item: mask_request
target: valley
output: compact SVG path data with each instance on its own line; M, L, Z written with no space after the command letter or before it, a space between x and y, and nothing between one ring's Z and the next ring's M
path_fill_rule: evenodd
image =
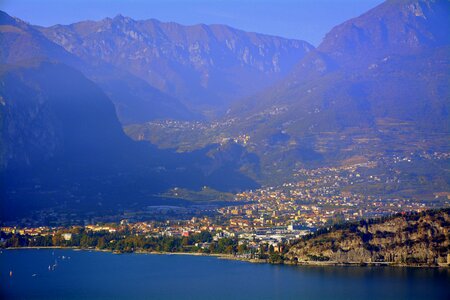
M234 1L160 0L143 1L17 0L0 2L0 299L270 299L450 299L450 55L450 0L301 0L238 0Z
M0 28L2 42L5 46L1 51L2 176L3 186L2 217L5 221L22 223L66 221L72 213L77 222L118 220L128 213L138 218L159 218L151 207L160 205L175 206L174 217L186 218L204 213L217 215L238 203L248 210L281 209L280 205L292 206L281 220L272 220L286 227L291 220L306 224L306 218L295 219L304 204L306 216L315 206L324 211L315 217L326 221L312 224L316 227L329 223L326 216L338 214L340 219L349 220L404 211L447 206L450 179L448 57L449 40L445 1L388 1L357 17L334 27L316 48L304 41L248 32L222 25L183 25L151 19L137 20L124 16L45 27L32 25L1 12ZM263 201L260 208L255 199Z

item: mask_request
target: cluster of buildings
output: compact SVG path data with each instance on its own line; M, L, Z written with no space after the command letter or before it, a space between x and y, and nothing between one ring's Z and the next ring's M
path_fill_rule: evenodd
M208 248L212 242L217 242L224 238L232 238L238 240L239 245L244 245L249 249L259 249L260 245L270 245L274 247L274 251L282 251L282 245L290 241L297 239L301 236L310 233L310 230L292 225L285 227L260 227L256 229L242 228L230 225L229 222L220 218L212 219L208 217L194 217L188 220L169 220L162 222L153 221L141 222L130 222L127 220L123 220L119 223L99 224L91 224L83 226L57 227L42 226L34 228L0 227L0 232L8 234L16 234L24 236L61 236L62 239L69 241L82 230L86 232L99 233L123 234L144 236L148 238L169 237L181 238L186 237L204 232L209 232L212 238L211 242L204 242L196 244L199 248ZM6 241L2 237L2 242Z
M288 226L292 224L299 224L311 228L317 228L341 221L349 221L380 216L409 211L420 211L436 207L450 206L450 193L444 192L433 193L437 201L423 200L406 197L385 197L381 191L373 191L363 192L368 187L383 187L390 184L401 184L400 176L394 172L390 173L377 172L372 170L377 166L376 162L370 161L341 167L321 168L309 170L305 169L298 170L294 177L298 180L273 187L266 187L237 194L235 199L248 204L236 206L220 208L219 213L229 220L231 226L243 229L270 226ZM402 160L409 161L414 157L403 157Z
M64 232L66 240L71 238L72 228L83 228L87 231L116 233L125 231L150 237L189 237L190 235L207 231L211 233L215 240L232 237L251 247L257 247L263 243L273 245L276 250L284 243L298 238L318 228L345 221L351 221L394 214L400 212L419 211L450 206L450 191L436 191L433 195L434 199L421 200L417 198L397 196L387 197L385 192L373 188L384 188L392 184L403 184L401 175L393 169L387 172L379 168L379 164L395 165L401 163L409 163L417 159L448 160L450 153L423 153L407 155L394 155L384 158L385 161L369 161L351 164L344 166L296 170L292 181L276 186L269 186L236 194L232 206L216 207L211 206L186 208L175 206L154 206L139 212L125 212L118 217L125 219L119 223L109 223L94 216L86 216L87 220L76 222L85 225L73 226L59 222L62 227L30 226L26 228L6 227L0 228L1 232L32 236L43 235L53 235L57 232ZM76 216L55 213L55 217L71 220ZM249 137L242 135L243 142ZM53 214L45 214L46 219ZM205 243L201 248L209 246Z
M182 136L199 135L201 136L201 140L203 144L212 143L218 143L222 144L232 142L242 145L247 145L250 139L250 136L246 134L237 135L232 137L224 133L226 128L232 125L236 120L235 118L231 118L225 121L217 122L185 121L173 120L165 120L148 122L145 126L136 131L131 130L127 133L136 140L152 140L152 132L165 132L174 135L182 133ZM173 144L172 147L176 147L180 145ZM186 143L182 143L185 144L180 148L184 149ZM193 150L188 146L185 150L189 149Z
M53 232L59 228L51 228L47 226L34 227L30 228L20 228L16 227L4 226L5 227L0 227L0 232L11 234L27 235L32 236L43 236L52 235Z

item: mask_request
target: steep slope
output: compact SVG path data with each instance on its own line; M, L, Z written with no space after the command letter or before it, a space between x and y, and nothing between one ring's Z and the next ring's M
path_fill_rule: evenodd
M84 62L83 65L78 67L86 76L92 80L102 88L114 104L118 118L123 125L130 124L141 123L157 119L166 119L191 120L201 118L201 116L191 111L177 99L151 86L150 84L126 71L121 70L109 64L102 64L91 66L88 62Z
M117 174L134 168L130 165L140 152L124 134L114 112L114 106L102 91L92 82L86 79L80 72L61 64L35 60L21 66L1 65L0 80L1 84L0 93L2 104L0 108L2 152L1 158L1 219L15 218L20 215L26 215L35 210L50 207L58 207L65 203L70 206L77 205L82 209L95 208L98 198L94 196L108 191L107 186L118 180ZM110 208L118 199L109 199L110 203L104 203Z
M45 158L55 158L70 162L96 164L101 160L109 163L112 159L120 161L125 149L133 143L125 136L115 115L113 105L103 92L92 82L88 81L81 73L67 66L43 61L20 67L14 67L3 64L1 76L2 84L0 92L2 98L3 138L7 155L4 160L8 168L20 167L45 163Z
M17 18L12 17L0 10L0 42L2 46L0 49L0 62L12 64L22 61L51 58L52 60L65 61L69 63L75 64L80 61L73 55L64 50L62 47L50 41L41 33L32 26Z
M82 71L87 77L101 86L114 103L121 123L137 123L160 118L191 119L197 117L177 100L151 86L143 80L123 70L118 69L111 65L103 63L85 61L68 52L62 47L49 40L39 31L34 27L20 20L0 11L0 41L3 47L0 51L0 63L15 64L32 60L47 60L61 62Z
M102 213L124 209L137 209L158 203L174 203L157 196L170 188L177 187L196 189L206 186L222 191L232 191L256 187L256 183L238 171L241 163L252 159L242 151L240 161L225 157L218 159L214 157L228 151L213 146L190 153L180 154L170 150L160 150L150 144L131 141L123 132L111 102L97 85L72 68L58 63L35 61L33 63L19 66L1 65L0 79L1 153L1 181L0 220L11 219L45 209L82 212L93 210ZM224 181L222 175L229 179Z
M429 49L450 45L448 10L450 5L448 1L442 0L390 0L359 17L348 21L334 28L327 35L317 51L326 53L341 65L346 64L355 66L354 59L362 60L361 65L365 61L369 66L372 60L382 59L387 55L407 55L419 53Z
M285 258L292 263L309 264L321 263L328 264L350 264L373 263L384 263L415 266L419 265L434 266L439 265L448 266L450 262L449 255L450 238L449 233L450 222L449 209L445 209L438 211L433 211L394 216L381 220L374 220L362 221L358 224L344 224L318 233L314 236L305 238L290 248Z
M178 187L198 189L206 185L219 190L236 190L257 186L253 181L239 172L239 161L228 160L218 161L207 153L213 148L202 149L190 154L179 154L169 150L159 150L150 144L133 142L124 134L115 113L115 108L101 88L73 67L77 67L97 78L101 85L111 85L109 91L128 85L133 90L150 97L148 84L119 70L103 65L89 66L46 38L32 27L3 13L0 19L0 39L2 43L0 67L0 119L1 123L0 154L0 220L12 219L45 209L84 212L91 210L105 212L120 209L133 209L165 201L158 196L169 188ZM158 110L159 106L153 106L149 101L148 108ZM231 180L223 181L221 175L227 176ZM155 111L155 116L165 112ZM126 90L122 95L131 95ZM170 112L170 105L165 108Z
M445 139L435 137L450 134L450 114L450 1L409 0L405 1L388 1L360 16L335 27L325 38L319 47L306 55L284 81L273 88L234 107L228 117L238 119L232 132L249 134L257 149L267 149L272 135L282 133L287 137L281 152L293 151L300 146L312 150L324 159L335 163L355 155L368 155L389 149L407 151L407 144L423 150L438 149L448 151L448 144L442 143ZM372 142L361 145L351 140L364 137Z
M130 18L119 15L112 19L108 18L97 22L85 21L66 26L58 25L47 28L39 28L47 37L76 56L92 63L107 63L126 71L144 80L153 86L179 99L190 108L209 115L226 108L228 104L241 97L247 96L268 86L288 73L296 62L314 47L305 42L245 32L221 25L204 25L184 26L174 23L163 23L156 20L136 21Z

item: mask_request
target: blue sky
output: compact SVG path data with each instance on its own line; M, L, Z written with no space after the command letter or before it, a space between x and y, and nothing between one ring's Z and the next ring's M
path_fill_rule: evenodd
M18 17L32 24L47 26L57 24L68 24L87 19L96 20L121 14L136 19L146 19L153 18L163 21L172 21L187 25L202 23L209 24L226 24L233 27L245 30L305 40L317 46L326 33L334 26L350 18L356 17L384 1L378 0L0 0L0 9L5 11L11 15Z

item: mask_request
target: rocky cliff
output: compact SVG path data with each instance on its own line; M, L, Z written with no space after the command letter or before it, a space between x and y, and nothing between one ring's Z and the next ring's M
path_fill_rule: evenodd
M70 53L91 64L103 63L128 72L163 92L177 99L190 108L203 113L225 108L233 101L266 88L289 73L297 62L314 47L307 42L241 31L224 25L200 25L186 26L171 22L165 23L153 19L140 21L119 15L114 18L107 18L97 22L85 21L65 26L59 25L39 29L47 38L66 49Z
M285 258L292 263L314 264L319 262L336 264L384 263L402 265L448 266L450 262L450 238L449 233L450 223L449 208L438 211L432 211L402 215L398 215L384 219L364 221L356 223L335 226L329 229L321 230L314 235L306 237L290 248Z

